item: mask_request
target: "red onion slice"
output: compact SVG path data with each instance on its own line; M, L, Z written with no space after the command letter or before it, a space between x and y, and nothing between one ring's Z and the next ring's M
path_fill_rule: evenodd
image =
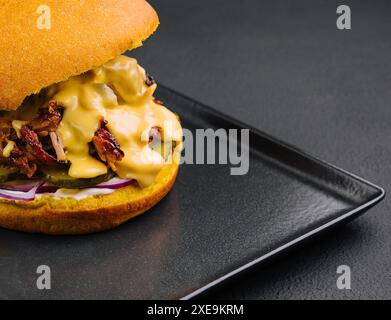
M14 182L18 184L7 183L9 184L0 185L0 189L5 190L14 191L27 192L31 190L37 183L37 180L19 180L21 181L16 181Z
M36 193L39 188L43 183L41 180L40 182L36 182L34 186L28 191L27 192L19 191L8 190L0 189L0 197L10 200L21 201L33 201L35 198Z
M37 181L27 180L25 181L21 181L16 185L9 184L0 186L0 198L4 198L10 200L30 201L35 200L35 194L54 193L60 188L54 185L48 184L42 181ZM90 188L105 189L109 189L116 190L131 185L136 184L136 180L114 178L110 180L97 185Z
M37 193L37 194L50 193L55 193L61 187L57 187L57 186L45 183L44 183L38 188Z
M136 183L136 180L128 179L126 179L114 178L110 180L97 185L94 187L92 188L101 188L112 189L114 190L128 186Z

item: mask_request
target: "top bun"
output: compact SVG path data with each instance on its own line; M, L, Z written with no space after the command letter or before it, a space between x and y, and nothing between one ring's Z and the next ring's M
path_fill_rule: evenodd
M64 1L52 0L18 0L8 1L0 0L0 110L13 110L18 108L26 97L52 84L66 80L72 76L80 74L103 64L127 50L137 47L156 30L159 22L156 12L145 0L68 0ZM43 29L38 27L38 22L42 22L43 15L38 9L43 3L50 9L51 19L51 29Z

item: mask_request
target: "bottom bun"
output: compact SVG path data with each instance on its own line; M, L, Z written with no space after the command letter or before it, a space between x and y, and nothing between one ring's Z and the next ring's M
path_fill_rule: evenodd
M174 162L165 166L158 175L155 183L150 186L145 188L141 188L137 186L130 186L122 188L108 195L98 195L79 200L68 198L55 199L52 197L43 197L30 202L13 201L0 199L0 227L21 231L57 235L87 234L106 230L114 228L130 219L143 213L158 203L171 189L175 181L178 171L178 165Z

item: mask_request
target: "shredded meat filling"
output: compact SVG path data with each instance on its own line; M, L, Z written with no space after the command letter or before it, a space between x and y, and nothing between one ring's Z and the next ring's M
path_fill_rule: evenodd
M111 167L114 172L116 172L116 168L115 163L121 161L124 156L124 152L120 148L118 143L114 137L108 130L106 126L108 122L103 120L101 123L101 128L97 130L94 137L92 141L95 148L101 160L107 163Z
M56 131L62 119L63 112L63 108L59 106L55 101L50 101L47 107L39 109L38 114L35 118L25 123L21 128L18 136L12 125L12 121L2 118L0 120L0 163L8 166L17 167L21 172L30 178L35 174L38 164L52 165L58 163L56 159L44 149L42 142L46 136ZM14 145L8 157L3 154L4 149L9 142L13 141Z
M0 164L13 167L17 167L23 174L30 178L34 175L39 165L53 165L66 161L66 154L60 138L56 132L63 116L63 108L56 103L56 101L50 101L46 108L39 109L37 116L30 121L26 121L21 127L18 133L15 130L11 121L4 118L0 118ZM109 131L107 127L107 121L102 119L100 127L95 133L91 145L91 153L96 155L103 161L109 165L114 172L116 172L116 163L123 159L124 153L121 149L119 144L115 138ZM161 129L157 127L153 127L150 132L149 137L150 141L161 141ZM13 142L11 151L3 152L11 140Z
M63 108L58 105L56 101L52 100L49 103L47 108L43 108L39 109L37 117L32 120L29 124L32 130L40 136L47 136L51 132L55 132L57 129L62 119L63 115Z
M56 153L57 159L59 161L65 162L66 160L66 156L62 142L60 137L58 136L56 132L50 132L49 134L51 141L53 147Z
M33 161L36 160L41 163L50 165L56 163L56 159L44 150L36 132L31 129L29 125L23 125L20 130L21 139L24 144L29 156L31 157Z
M28 157L28 153L19 146L15 145L13 149L9 158L10 162L15 166L25 175L29 178L33 176L37 169L37 165ZM0 158L0 162L3 162L1 161L1 156ZM9 164L7 160L6 162L8 164Z
M155 84L156 84L156 82L152 76L150 74L146 73L146 76L145 81L146 85L150 87L151 86Z

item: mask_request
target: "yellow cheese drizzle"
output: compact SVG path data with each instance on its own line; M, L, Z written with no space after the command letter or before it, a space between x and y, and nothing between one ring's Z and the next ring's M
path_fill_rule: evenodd
M3 150L3 157L8 158L9 158L13 149L15 145L15 142L13 141L8 141L8 142L4 149Z
M55 100L65 108L63 119L57 131L62 141L66 154L67 159L71 163L69 175L75 178L92 178L106 173L108 169L106 165L89 154L89 144L99 127L102 119L108 121L107 127L119 143L125 155L121 161L116 163L118 177L136 179L141 186L147 186L153 183L158 173L164 165L165 161L160 153L151 149L148 144L149 132L152 127L161 127L165 141L173 141L180 142L182 138L181 126L176 115L163 106L154 102L153 95L156 89L156 83L149 87L145 82L145 70L138 65L136 60L123 56L119 56L104 65L79 76L73 77L66 81L51 86L45 89L45 100Z

